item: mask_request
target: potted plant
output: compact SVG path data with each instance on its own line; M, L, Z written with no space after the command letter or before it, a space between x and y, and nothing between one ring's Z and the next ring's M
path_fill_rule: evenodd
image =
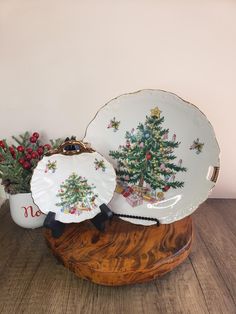
M15 144L9 145L6 140L0 140L0 179L2 180L1 184L3 185L6 192L9 196L10 208L11 215L14 222L22 227L29 228L36 228L42 226L45 218L45 216L34 203L31 194L30 187L30 183L34 168L36 167L39 160L41 160L45 153L49 151L51 148L55 148L61 144L63 140L59 139L54 141L50 140L50 144L42 144L40 138L39 133L35 132L32 134L25 132L24 134L20 134L18 137L12 136Z

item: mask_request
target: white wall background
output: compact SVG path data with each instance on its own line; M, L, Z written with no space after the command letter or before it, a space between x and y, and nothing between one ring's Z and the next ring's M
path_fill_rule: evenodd
M97 1L85 0L0 0L0 137L6 137L27 130L38 130L51 137L60 137L73 134L82 137L86 126L99 108L110 99L124 93L146 88L158 88L170 91L195 104L206 114L214 126L221 149L221 176L212 196L217 197L236 197L236 186L234 180L236 176L236 164L235 160L236 146L236 119L236 0L210 1L183 1L125 0L115 1L101 0Z

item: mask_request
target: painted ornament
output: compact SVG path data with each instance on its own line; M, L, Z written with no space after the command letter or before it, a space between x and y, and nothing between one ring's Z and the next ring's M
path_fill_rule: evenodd
M127 140L126 143L126 147L129 148L130 148L131 145L129 140Z
M163 135L163 139L166 140L168 139L168 132L167 132Z
M162 189L164 191L162 192L167 192L170 188L171 187L167 185Z
M151 156L152 157L150 153L147 153L146 156L146 160L151 160Z
M160 166L161 171L162 170L165 170L165 165L162 163Z

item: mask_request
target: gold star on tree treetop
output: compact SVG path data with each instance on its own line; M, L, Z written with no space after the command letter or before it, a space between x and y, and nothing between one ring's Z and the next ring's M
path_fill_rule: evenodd
M158 107L154 107L156 108L151 109L151 116L153 117L157 117L159 119L160 118L160 114L161 112Z

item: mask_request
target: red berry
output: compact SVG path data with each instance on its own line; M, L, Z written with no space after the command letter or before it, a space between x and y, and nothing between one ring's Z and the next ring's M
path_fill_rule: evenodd
M26 169L30 169L31 168L31 164L27 161L26 160L23 164L23 168Z
M17 161L22 165L23 165L25 161L25 159L23 158L21 158Z
M35 132L32 134L32 136L37 138L38 140L39 136L39 133Z
M27 153L31 154L33 151L34 150L30 147L26 149Z
M31 160L32 158L31 154L28 154L24 157L28 160Z
M31 144L32 143L36 143L37 142L37 138L35 136L31 136L30 139Z
M37 150L37 151L39 155L39 156L43 155L44 151L43 148L39 147Z
M20 152L24 152L24 150L25 148L21 145L17 147L17 150Z
M38 152L32 152L31 156L33 159L37 159L39 157Z
M10 146L12 147L9 147L9 150L13 158L15 159L16 155L14 147Z
M44 147L44 149L49 150L51 149L51 145L49 144L45 144Z
M0 144L0 148L1 146L4 150L5 146L5 145L3 141L1 139Z

